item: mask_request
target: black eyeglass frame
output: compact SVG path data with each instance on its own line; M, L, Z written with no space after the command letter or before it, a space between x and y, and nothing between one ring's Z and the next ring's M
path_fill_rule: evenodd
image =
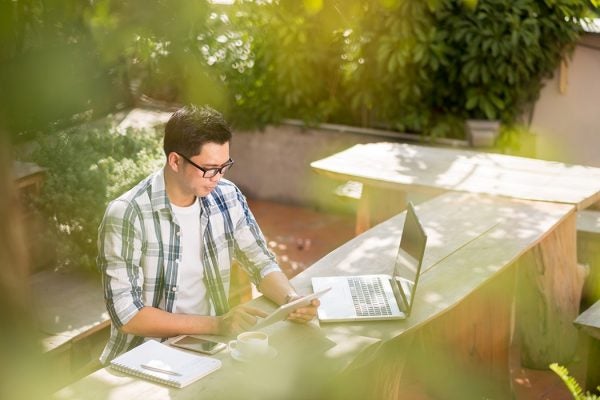
M217 168L205 168L195 163L187 157L182 154L178 152L174 152L177 154L193 166L203 172L203 178L211 178L219 174L223 174L234 165L234 160L230 158L228 161Z

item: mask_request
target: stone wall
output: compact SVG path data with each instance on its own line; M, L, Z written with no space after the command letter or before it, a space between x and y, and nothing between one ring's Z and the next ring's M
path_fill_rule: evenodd
M232 142L231 155L236 164L226 176L241 188L247 197L305 206L323 210L335 210L352 213L354 204L334 195L335 188L342 183L317 175L310 167L310 163L343 150L355 144L386 140L385 138L338 131L305 128L289 125L268 126L264 131L253 131L235 132Z

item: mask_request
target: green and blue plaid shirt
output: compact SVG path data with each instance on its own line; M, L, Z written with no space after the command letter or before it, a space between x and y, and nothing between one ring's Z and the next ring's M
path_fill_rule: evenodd
M109 204L99 229L97 264L102 273L106 306L112 322L110 338L100 358L101 363L106 363L118 355L142 343L144 338L123 333L118 329L128 322L143 306L151 306L171 312L177 300L178 278L178 266L182 252L179 226L172 210L165 190L164 173L161 169ZM202 256L205 282L213 315L221 315L229 310L228 297L231 262L235 258L257 286L268 273L280 270L273 253L269 251L264 238L240 190L230 181L221 179L216 189L198 203L201 208L200 216Z

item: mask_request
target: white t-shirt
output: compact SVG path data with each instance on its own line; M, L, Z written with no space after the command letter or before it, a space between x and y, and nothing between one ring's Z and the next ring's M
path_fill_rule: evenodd
M178 313L189 314L210 315L210 304L208 300L206 286L203 280L203 265L201 257L202 246L201 242L202 238L202 234L200 230L200 208L196 197L196 201L191 205L187 207L180 207L170 203L180 228L180 238L182 246L182 251L181 260L178 270L177 285L178 289L177 296L173 311Z

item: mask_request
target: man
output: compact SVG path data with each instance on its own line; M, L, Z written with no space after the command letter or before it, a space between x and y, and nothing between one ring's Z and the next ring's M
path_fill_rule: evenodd
M143 342L145 337L165 338L183 334L209 334L232 335L251 328L259 317L265 317L264 311L243 305L230 309L227 298L231 262L234 257L263 294L277 304L283 304L299 297L277 264L240 190L222 177L234 162L229 156L231 132L221 115L209 107L186 106L176 111L166 124L164 138L165 166L109 204L99 230L99 245L98 265L102 273L106 305L112 322L110 338L100 358L103 363ZM314 318L319 302L314 300L311 305L300 309L290 315L290 320L304 323Z

